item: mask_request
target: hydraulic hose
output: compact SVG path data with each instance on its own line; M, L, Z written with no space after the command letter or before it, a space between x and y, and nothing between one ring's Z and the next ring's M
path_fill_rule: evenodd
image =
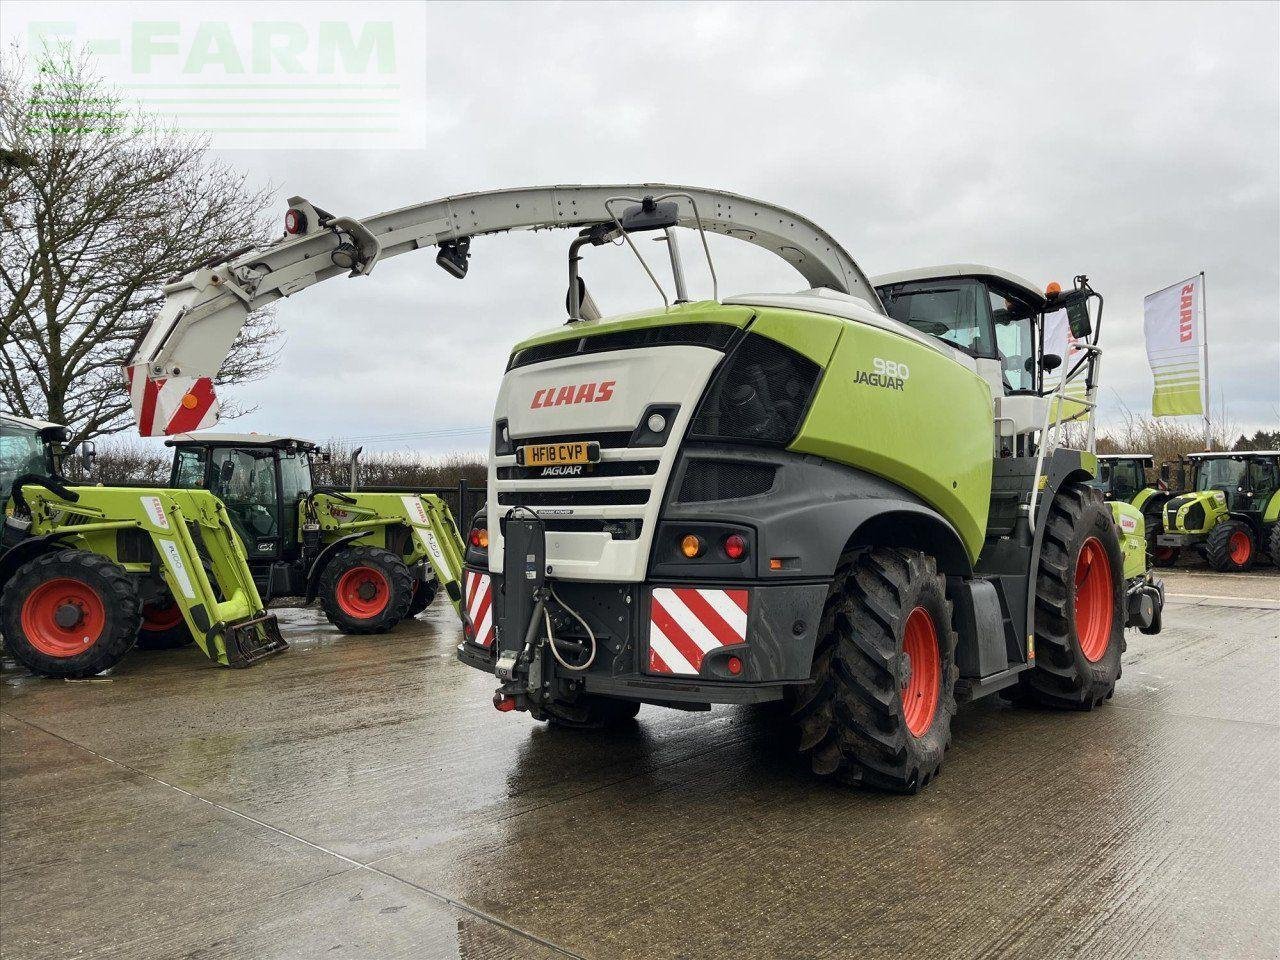
M582 626L587 635L590 646L590 652L586 661L579 665L573 665L567 662L556 647L558 642L553 633L549 611L544 608L543 613L551 652L559 664L566 669L571 671L580 672L587 670L593 664L597 654L598 645L593 632L587 623L573 608L568 605L557 595L553 586L548 583L548 588L553 599Z

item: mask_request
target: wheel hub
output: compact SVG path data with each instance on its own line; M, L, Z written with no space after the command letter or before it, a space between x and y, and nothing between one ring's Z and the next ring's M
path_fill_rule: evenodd
M61 629L68 630L74 628L84 620L84 610L73 602L64 602L58 605L54 614L54 621Z
M376 596L378 591L376 586L369 580L364 580L359 584L357 592L360 599L366 602L370 601Z

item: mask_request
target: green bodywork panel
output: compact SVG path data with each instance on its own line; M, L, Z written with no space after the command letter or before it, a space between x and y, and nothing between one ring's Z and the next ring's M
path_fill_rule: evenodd
M1133 506L1141 510L1143 506L1151 497L1159 492L1156 488L1147 487L1139 491L1137 495L1131 500Z
M926 344L871 325L822 314L776 308L735 306L701 302L596 322L577 323L522 341L514 350L592 335L686 323L723 323L774 339L825 368L804 422L789 449L855 467L897 483L926 502L954 526L973 562L983 546L990 501L993 451L993 406L989 387L978 374ZM887 369L908 372L891 386L876 385L877 361L898 365Z
M263 617L265 612L250 571L244 550L222 503L208 491L147 488L71 487L76 500L65 499L42 486L23 486L23 495L32 513L31 535L62 534L60 545L89 551L114 561L128 573L148 578L154 566L178 604L197 644L215 662L224 666L237 665L234 649L228 650L227 628ZM265 645L269 640L264 625L251 627Z
M792 450L851 465L893 481L923 499L955 527L972 561L976 560L984 541L991 494L993 451L993 406L989 387L979 375L927 345L867 324L837 321L842 329ZM887 364L906 365L907 377L878 374Z
M1280 490L1277 490L1271 497L1264 510L1262 518L1264 523L1273 523L1280 520Z
M316 522L320 524L321 543L328 544L354 533L362 533L352 544L392 549L411 567L421 562L429 563L460 617L462 612L461 580L465 548L452 514L443 500L432 494L357 491L338 494L319 492L312 494ZM307 522L304 510L299 510L299 540L303 537L302 525ZM411 536L404 538L403 531L407 528Z
M1165 508L1164 526L1167 533L1176 534L1205 534L1230 515L1225 493L1218 490L1207 490L1180 495L1171 499ZM1204 507L1204 519L1202 523L1192 526L1187 522L1193 506L1198 503Z
M1124 560L1123 578L1127 580L1146 575L1147 570L1147 544L1144 518L1140 510L1133 505L1119 501L1111 501L1109 505L1120 536L1120 544Z
M742 328L749 322L756 310L750 307L721 305L710 300L672 306L668 311L646 311L606 318L596 321L580 321L538 334L519 343L513 348L513 352L535 346L606 333L614 333L691 323L720 323Z

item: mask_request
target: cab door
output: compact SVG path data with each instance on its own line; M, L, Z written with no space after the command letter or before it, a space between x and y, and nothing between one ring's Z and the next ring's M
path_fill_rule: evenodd
M241 538L250 562L277 559L281 552L281 511L279 479L275 451L269 449L216 447L211 450L208 465L208 488L224 503L233 526Z

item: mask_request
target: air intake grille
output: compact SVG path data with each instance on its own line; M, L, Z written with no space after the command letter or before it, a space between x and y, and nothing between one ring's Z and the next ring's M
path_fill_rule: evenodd
M582 491L560 490L528 491L498 491L498 504L503 507L518 506L540 507L547 506L592 506L641 505L647 503L650 491L646 489L626 489L622 490L602 490Z
M716 323L686 323L632 330L626 330L552 342L526 348L513 354L509 361L508 370L519 367L574 355L654 346L685 345L703 346L723 351L737 330L734 326Z
M779 445L788 444L796 435L821 371L818 365L795 351L763 336L748 334L732 353L703 399L690 430L691 436L706 439L731 439Z
M689 461L679 491L677 502L686 503L739 499L755 496L765 493L772 487L776 470L773 465L724 460L696 458Z

